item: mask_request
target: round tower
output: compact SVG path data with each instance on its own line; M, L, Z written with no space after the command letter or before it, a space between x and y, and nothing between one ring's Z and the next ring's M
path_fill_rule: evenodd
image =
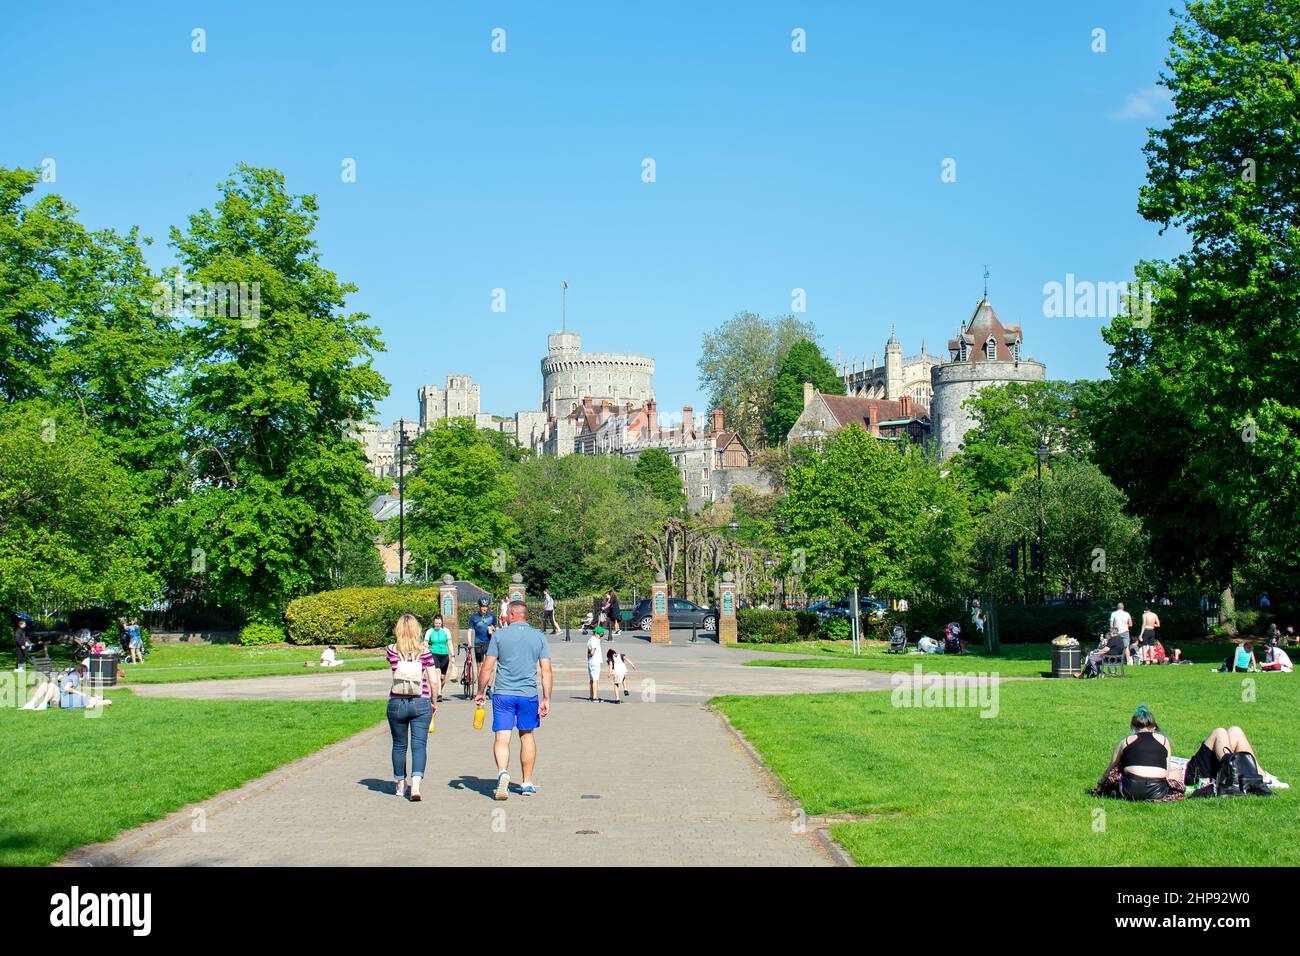
M902 393L903 381L902 352L900 342L893 327L891 325L891 335L887 343L885 353L885 398L889 400L897 400Z
M1023 337L1019 325L1002 325L986 299L981 299L970 322L961 325L957 338L949 341L949 359L931 369L932 400L930 409L933 439L937 447L939 461L945 460L960 450L965 434L974 424L973 416L962 404L986 385L1013 382L1043 381L1046 377L1046 366L1037 360L1021 358Z

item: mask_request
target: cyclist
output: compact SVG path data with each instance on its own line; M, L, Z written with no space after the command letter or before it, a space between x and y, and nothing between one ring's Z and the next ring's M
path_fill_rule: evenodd
M488 610L489 602L487 597L479 598L477 611L470 616L469 623L469 630L472 641L474 660L476 664L481 664L485 657L492 635L500 625L497 617Z

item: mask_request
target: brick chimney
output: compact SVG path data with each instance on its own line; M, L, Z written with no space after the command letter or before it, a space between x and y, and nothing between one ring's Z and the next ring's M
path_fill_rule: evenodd
M647 428L648 430L647 439L652 440L659 438L659 427L656 403L655 399L651 399L646 402L647 420Z
M693 410L691 406L687 405L683 407L683 420L681 434L681 439L684 441L693 437L693 421L692 416Z
M803 406L806 410L812 403L816 392L813 384L806 381L803 385Z
M911 404L911 397L905 394L900 397L899 402L901 417L906 419L910 418L912 413Z
M867 430L870 435L879 435L877 405L873 402L868 406L867 417Z
M711 432L715 435L722 433L724 430L724 415L722 409L714 409L711 413Z

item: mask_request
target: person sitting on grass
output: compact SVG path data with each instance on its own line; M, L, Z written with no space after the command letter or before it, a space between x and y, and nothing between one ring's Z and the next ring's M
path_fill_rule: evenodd
M304 666L309 667L318 666L324 668L330 668L340 666L345 662L338 660L335 645L329 644L322 651L318 662L306 662Z
M1121 798L1132 801L1163 802L1182 799L1185 795L1185 786L1176 771L1171 769L1172 746L1168 738L1162 734L1152 712L1143 704L1138 706L1130 722L1131 733L1118 744L1105 771L1092 791L1093 795Z
M63 709L85 709L110 706L112 701L101 696L88 694L81 690L82 682L87 672L87 666L83 663L68 670L59 680L59 707Z
M918 641L918 648L921 653L930 654L941 654L943 651L942 645L934 639L928 636L922 636Z
M1148 662L1152 664L1164 664L1168 662L1168 658L1163 643L1157 638L1149 649Z
M1216 780L1224 760L1229 754L1247 754L1267 786L1286 790L1290 786L1282 782L1262 768L1250 742L1239 725L1226 728L1215 728L1204 741L1184 769L1183 782L1188 787L1204 787L1206 782Z
M1236 650L1225 659L1221 671L1226 672L1251 672L1258 671L1258 664L1253 649L1253 643L1244 640L1239 642Z
M1289 673L1293 672L1293 664L1287 653L1281 646L1267 648L1265 663L1261 665L1260 670L1265 671L1282 672Z
M52 706L57 708L59 704L59 686L58 681L52 678L46 680L43 676L39 676L38 681L26 703L21 706L19 710L36 711L43 711Z

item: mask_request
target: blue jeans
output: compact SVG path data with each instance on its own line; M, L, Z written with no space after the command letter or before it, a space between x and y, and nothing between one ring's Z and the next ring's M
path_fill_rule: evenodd
M390 697L387 707L387 717L392 737L392 760L394 779L401 780L406 777L408 731L410 735L411 773L412 778L422 778L425 770L428 733L433 711L431 699L415 697L406 698Z

